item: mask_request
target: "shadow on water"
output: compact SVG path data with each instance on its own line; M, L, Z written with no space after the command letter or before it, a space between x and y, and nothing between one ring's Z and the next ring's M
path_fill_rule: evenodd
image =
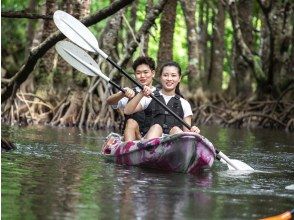
M232 159L242 160L258 171L254 172L229 171L226 166L216 161L212 168L206 169L197 175L193 175L178 173L171 173L134 167L121 166L104 161L100 156L100 151L104 138L110 131L79 130L75 128L57 128L38 126L21 128L2 125L2 137L8 137L18 148L14 151L1 154L1 173L2 177L1 194L2 198L1 205L2 219L60 219L64 218L85 219L202 219L255 219L280 213L284 211L293 209L294 195L294 190L285 188L294 183L294 157L293 134L278 131L223 129L215 127L203 127L201 131L216 147L224 152Z

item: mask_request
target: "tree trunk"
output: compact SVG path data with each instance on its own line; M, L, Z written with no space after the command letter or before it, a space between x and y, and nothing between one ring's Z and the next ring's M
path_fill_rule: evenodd
M35 33L35 21L31 19L31 20L28 21L27 32L27 42L25 52L25 58L27 58L33 42ZM33 13L34 11L35 13L36 4L36 0L30 0L29 5L29 11Z
M189 61L188 68L188 82L189 89L191 92L195 91L198 86L199 88L200 82L200 78L198 66L199 66L199 54L198 41L196 25L196 18L195 14L196 10L196 1L194 0L181 0L181 4L185 19L187 32L188 50L188 57Z
M260 56L256 55L250 49L246 43L242 32L240 28L238 11L236 7L235 1L228 1L229 7L229 11L234 28L236 45L240 50L244 60L246 61L251 68L255 79L257 83L257 92L258 99L268 95L275 97L278 97L281 92L289 87L293 82L293 78L290 77L287 69L287 65L290 61L291 55L291 49L290 45L292 44L293 40L293 6L289 1L279 2L281 1L265 1L257 0L263 12L266 24L269 31L269 47L268 66L268 70L262 69L262 64Z
M83 18L89 15L90 14L90 10L91 0L81 0L77 1L80 3L79 11L80 9L79 16L81 18Z
M118 12L111 18L109 20L103 32L107 34L102 38L102 43L101 47L106 54L109 54L116 59L120 58L119 57L117 49L118 39L118 35L121 27L122 21L122 17L125 10L123 9ZM100 117L104 118L107 110L106 98L105 96L102 100L101 110L99 116ZM108 65L107 67L106 64L102 70L102 72L110 72L110 71L113 67ZM102 84L106 87L103 89L107 90L107 84ZM108 92L106 92L106 95L108 95Z
M51 47L45 54L41 60L40 65L38 76L38 82L40 86L45 85L51 87L53 83L53 72L52 74L54 60L55 58L55 49ZM42 41L43 41L55 31L56 31L56 27L53 21L54 20L44 20L42 34ZM45 9L46 16L47 15L53 14L56 10L55 0L46 0Z
M118 45L118 33L120 29L122 22L122 18L124 11L125 10L119 10L121 11L117 12L115 16L114 16L109 19L104 31L102 32L106 34L102 36L101 43L102 41L101 46L106 54L110 54L110 56L116 59L118 58L117 43Z
M149 33L145 34L147 35L143 35L143 39L142 40L144 41L143 48L143 53L146 55L148 55L149 41ZM153 0L147 0L146 11L145 9L146 13L146 15L151 8L152 8L153 4Z
M225 19L224 8L222 1L217 1L217 14L215 15L213 33L211 47L211 53L210 66L207 79L207 85L210 91L215 94L217 93L221 93L222 91L222 82L223 76L222 78L223 70L224 48L224 23Z
M210 61L208 42L210 41L210 37L208 33L208 25L210 21L209 15L209 11L210 9L208 4L207 1L200 1L199 18L199 60L200 80L202 85L205 85L207 81L205 83L205 79L208 72L208 69Z
M269 29L267 26L266 20L263 15L259 15L261 23L260 32L260 40L261 42L260 49L258 52L259 55L260 53L262 64L262 69L266 72L268 72L269 67L269 63L270 45L270 37ZM260 8L259 10L261 10Z
M27 42L25 50L25 59L27 59L30 51L33 46L33 42L35 38L35 31L36 21L35 21L31 19L28 21L27 32ZM28 78L22 85L20 88L21 91L25 93L30 93L34 91L34 78L32 73ZM37 3L36 0L30 0L29 3L29 11L33 13L35 12L36 7Z
M265 2L258 0L258 2L263 12L265 21L269 34L269 47L268 62L268 68L265 70L267 74L267 84L265 92L270 93L275 96L279 95L282 91L288 88L294 81L294 70L291 68L289 72L288 65L292 62L291 57L291 53L293 53L293 48L291 52L291 44L293 47L294 26L293 22L294 18L294 6L292 1L275 1Z
M170 61L173 59L173 38L175 23L176 18L176 14L177 0L169 0L165 5L162 14L160 22L160 26L161 28L160 33L160 37L159 48L157 56L157 68L160 69L161 67L165 62Z
M136 31L136 24L137 16L138 4L139 3L135 2L133 3L132 4L130 10L130 21L129 23L130 27L135 35ZM130 30L128 30L128 34L127 37L128 41L126 42L131 42L129 41L133 40L133 35Z
M234 44L236 52L234 58L234 70L236 78L236 94L241 100L247 97L250 97L252 93L251 80L252 70L249 65L242 56L240 49ZM252 52L253 50L253 32L252 21L253 1L242 0L237 2L237 8L239 16L238 18L240 23L240 28L242 32L243 38L245 43Z
M69 79L74 82L74 85L83 87L89 83L88 77L84 74L79 72L72 68L70 64L69 64L64 60L60 56L58 60L57 69L59 71L55 71L54 78L54 83L55 89L60 88L60 92L66 92L65 88L64 90L64 85L68 85L73 83L69 83ZM89 15L90 9L90 0L80 1L81 0L68 1L68 0L62 3L64 3L63 9L66 11L77 18L77 19L81 19Z
M246 43L244 39L243 34L240 28L239 17L238 12L235 1L231 0L232 1L228 1L229 11L229 12L233 26L234 32L234 38L236 46L240 52L240 55L241 53L243 59L247 62L251 69L253 73L253 75L257 83L257 92L259 99L263 96L265 92L267 78L264 71L262 70L260 57L254 54L250 49Z

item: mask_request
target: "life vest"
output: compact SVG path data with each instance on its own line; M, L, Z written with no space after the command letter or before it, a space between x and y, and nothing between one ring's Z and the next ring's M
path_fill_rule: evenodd
M145 111L141 111L134 113L135 114L127 115L125 113L125 120L122 133L123 132L124 133L125 128L127 120L131 118L132 119L136 121L137 121L141 135L144 136L148 131L151 126L151 115L147 116L145 115ZM133 88L132 88L136 95L138 94L138 90L137 92L136 87L135 87Z
M167 111L159 104L154 100L152 99L150 103L146 109L144 110L146 117L151 118L151 126L155 124L159 124L163 128L163 132L164 134L168 134L171 128L175 126L182 127L182 123L177 119L170 113ZM176 94L175 96L171 98L167 104L167 107L175 113L181 118L185 117L184 116L184 113L182 105L180 100L180 96ZM158 98L162 103L165 103L164 97L160 94L158 89L154 92L154 96Z

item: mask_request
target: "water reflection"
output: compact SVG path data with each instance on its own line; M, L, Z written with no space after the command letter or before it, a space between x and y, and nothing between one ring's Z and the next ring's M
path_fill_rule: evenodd
M191 213L195 212L199 213L204 207L208 207L212 201L211 196L204 191L212 186L212 173L208 171L195 176L182 174L169 173L151 170L148 170L135 167L115 166L113 176L114 183L103 190L101 196L105 199L105 192L109 192L109 187L114 187L110 191L115 192L114 196L117 209L116 212L120 218L125 219L130 217L132 218L169 219L177 219L182 218L186 215L181 210L185 210ZM191 201L197 201L196 203Z
M67 158L63 157L54 157L53 160L40 157L43 154L39 154L36 158L35 153L24 157L17 156L9 158L11 162L7 163L2 159L2 187L2 198L6 198L10 196L14 197L14 203L12 207L14 207L18 204L18 211L25 210L30 212L24 212L26 218L31 219L34 215L34 218L41 219L45 216L50 216L53 218L61 217L60 214L67 216L75 216L75 205L78 200L80 194L78 190L79 186L79 181L81 174L81 169L78 155L71 155ZM11 213L2 212L3 216L9 216L14 213L18 214L20 218L23 213L18 213L10 207L7 211ZM16 187L10 187L10 184L14 184ZM19 191L19 194L15 194L15 190ZM4 210L7 208L4 202ZM52 152L53 156L56 153ZM52 156L48 155L50 159Z

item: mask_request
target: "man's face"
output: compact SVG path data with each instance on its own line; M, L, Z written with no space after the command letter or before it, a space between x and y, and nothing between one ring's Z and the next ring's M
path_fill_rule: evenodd
M152 84L153 78L155 75L155 71L150 69L150 67L149 66L145 64L140 64L142 65L137 66L135 73L135 76L138 81L143 85L151 86Z

